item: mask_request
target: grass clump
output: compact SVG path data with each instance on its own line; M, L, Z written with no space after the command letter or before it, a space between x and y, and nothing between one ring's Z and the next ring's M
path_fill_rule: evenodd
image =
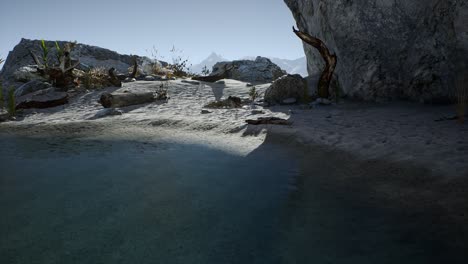
M83 76L81 78L81 82L86 89L98 89L103 88L109 86L109 77L107 71L104 67L96 67L84 72Z

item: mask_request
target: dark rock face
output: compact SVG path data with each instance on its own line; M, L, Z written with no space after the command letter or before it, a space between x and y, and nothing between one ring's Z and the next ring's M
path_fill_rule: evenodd
M122 55L110 50L94 46L82 44L77 44L72 53L72 59L80 60L81 64L78 68L87 69L94 67L104 67L108 69L114 67L118 73L127 73L129 68L133 65L134 57L130 55ZM40 58L42 51L40 47L41 40L34 40L22 39L18 45L10 52L0 73L0 77L7 83L14 83L15 81L13 73L23 66L33 65L34 61L29 54L29 49L33 52ZM57 53L55 47L55 41L46 41L46 46L48 47L49 51L48 59L50 64L58 64L57 59ZM136 56L140 65L149 60L149 58ZM58 41L58 44L62 47L67 42ZM168 65L164 62L159 62L163 65Z
M286 74L287 73L275 64L271 62L268 58L261 57L257 57L254 61L250 60L240 60L229 62L222 62L216 63L213 67L212 74L209 76L224 76L227 78L246 82L259 83L269 83Z
M379 0L284 0L292 12L300 30L322 39L331 50L338 55L336 74L340 87L347 95L365 100L388 99L407 99L424 102L447 102L454 98L454 82L461 74L467 74L468 42L468 2L453 0L411 0L401 1ZM304 44L305 51L308 61L308 74L316 74L323 69L323 60L314 48Z

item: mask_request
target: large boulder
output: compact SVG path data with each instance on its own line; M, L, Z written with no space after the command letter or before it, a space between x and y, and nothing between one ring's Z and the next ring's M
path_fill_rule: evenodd
M269 88L265 92L264 100L270 104L286 104L298 102L304 99L307 93L307 89L305 80L298 74L293 75L285 75L273 82Z
M416 0L394 1L372 0L353 1L345 0L284 0L292 12L300 30L322 39L326 44L338 57L336 75L340 88L349 96L367 100L400 98L426 102L447 102L454 98L454 81L462 74L467 74L468 42L468 2L453 0ZM319 52L305 43L304 47L308 62L308 74L318 74L323 68L324 64Z
M286 74L286 72L276 65L277 64L272 63L270 59L262 57L258 57L254 60L238 60L230 62L220 62L215 64L212 71L211 76L226 76L226 78L237 80L245 82L258 83L269 83Z

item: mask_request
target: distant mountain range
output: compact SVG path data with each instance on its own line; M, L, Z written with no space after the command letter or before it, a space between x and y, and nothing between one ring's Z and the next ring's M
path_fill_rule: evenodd
M299 74L304 77L308 76L307 67L307 61L305 56L294 60L275 58L270 58L271 61L287 72L291 74Z
M306 58L305 56L294 60L275 58L273 57L269 58L272 62L276 64L282 69L291 74L299 74L304 77L308 76L307 69L307 65ZM208 56L208 57L198 64L192 66L191 70L195 73L200 73L205 65L211 72L213 66L218 62L229 61L229 60L214 52ZM255 60L256 57L248 56L241 58L241 60Z
M229 61L220 55L219 55L214 52L208 56L208 57L198 64L194 65L192 65L191 70L192 72L200 74L205 66L211 71L213 66L218 62L225 61Z

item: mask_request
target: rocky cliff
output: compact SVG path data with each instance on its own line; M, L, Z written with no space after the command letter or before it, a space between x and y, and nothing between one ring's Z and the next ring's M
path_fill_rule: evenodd
M300 30L322 39L338 57L336 75L340 88L349 96L367 100L390 99L407 99L424 102L447 102L453 99L455 93L454 82L461 76L467 74L468 42L468 1L463 0L284 0L292 12ZM308 72L312 75L318 74L323 66L323 61L317 51L305 44L304 48L308 61Z
M129 55L122 55L114 51L94 46L82 44L77 44L72 53L72 58L80 61L81 63L80 67L83 68L102 67L109 68L114 67L119 72L126 73L133 63L133 56ZM0 73L0 77L4 80L7 85L14 82L14 77L13 73L21 67L34 64L34 62L29 53L29 49L39 57L42 55L42 51L40 47L41 41L37 40L22 39L8 55L2 70ZM50 51L48 57L51 64L57 63L56 54L55 41L46 41L46 45ZM149 58L136 56L140 65L144 65L146 61L150 60ZM62 47L65 42L58 40L58 44ZM164 65L168 64L164 62L160 62Z

